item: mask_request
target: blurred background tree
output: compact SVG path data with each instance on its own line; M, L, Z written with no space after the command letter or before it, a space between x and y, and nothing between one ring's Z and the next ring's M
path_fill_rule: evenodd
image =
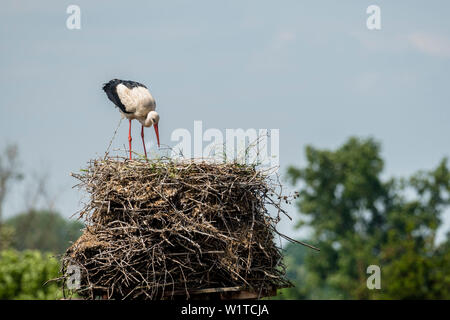
M18 250L32 249L59 254L63 254L72 241L76 240L81 235L82 223L78 221L70 221L62 217L59 213L45 210L36 211L31 209L29 212L18 214L6 220L5 225L10 227L14 232L10 242L11 247Z
M12 228L3 228L3 207L8 190L11 188L11 184L15 181L22 179L22 175L19 170L18 157L18 147L12 144L6 146L3 152L3 156L0 157L0 250L8 247L10 241L13 233Z
M434 170L419 172L408 178L381 179L384 163L380 155L380 145L373 139L361 139L352 137L337 150L321 150L310 146L306 147L307 166L303 168L291 167L287 170L290 182L299 189L298 207L302 218L297 227L309 226L312 231L311 238L306 240L322 249L319 253L299 246L288 245L286 259L289 275L297 287L282 290L283 298L362 299L450 299L450 243L448 235L443 243L436 245L436 232L441 224L441 215L450 203L450 175L446 159L442 160ZM378 265L381 269L381 290L369 290L365 284L369 276L366 272L369 265Z
M64 218L52 208L54 199L47 190L48 175L43 174L35 175L23 199L26 209L21 213L3 220L2 208L7 195L15 183L25 178L19 171L18 148L14 145L8 145L0 155L0 299L59 299L62 295L61 289L56 282L45 284L48 280L58 277L60 265L57 255L63 253L69 245L81 235L82 223L78 221L70 221ZM44 200L44 209L37 209L40 198Z
M10 249L0 251L0 299L60 299L63 293L57 283L53 282L46 284L47 280L54 278L58 275L59 269L59 261L50 254L43 254L37 250L28 250L21 252Z

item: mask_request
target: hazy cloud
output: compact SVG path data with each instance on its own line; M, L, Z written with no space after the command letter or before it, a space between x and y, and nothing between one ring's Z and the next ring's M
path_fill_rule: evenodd
M295 43L296 39L296 33L293 31L279 31L271 37L263 48L258 49L252 57L249 63L249 67L251 70L266 71L279 71L290 67L288 59L289 53L292 49L291 45Z
M450 57L450 40L449 38L438 35L426 33L414 33L408 36L409 43L418 50L422 52L433 56L442 57Z
M404 52L408 46L408 42L405 35L399 34L382 34L370 31L363 32L359 31L357 32L349 32L350 37L356 39L360 43L362 47L370 51L378 52L399 53Z

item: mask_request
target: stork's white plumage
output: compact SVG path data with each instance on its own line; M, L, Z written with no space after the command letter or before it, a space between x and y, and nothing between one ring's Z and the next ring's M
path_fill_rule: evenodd
M144 127L149 127L153 125L157 139L158 147L160 146L158 129L159 115L155 110L156 104L154 99L146 86L137 82L124 80L114 79L104 84L103 88L109 99L120 109L121 115L129 120L129 133L130 161L131 159L131 143L132 139L131 134L131 121L134 119L138 120L142 125L141 132L145 155L147 158L144 136Z

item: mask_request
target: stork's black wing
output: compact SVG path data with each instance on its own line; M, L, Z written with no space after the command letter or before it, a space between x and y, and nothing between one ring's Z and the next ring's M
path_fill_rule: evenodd
M104 90L107 95L108 98L118 107L119 107L122 112L127 114L132 113L127 111L125 107L122 103L118 95L116 90L117 86L121 83L124 83L124 81L116 79L114 79L106 83L105 83L102 89Z
M142 87L147 88L146 86L138 82L134 81L127 80L123 80L119 83L121 83L127 87L129 89L131 89L135 87Z

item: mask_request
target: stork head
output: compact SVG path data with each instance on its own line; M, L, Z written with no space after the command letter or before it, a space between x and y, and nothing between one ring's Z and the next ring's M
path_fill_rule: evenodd
M155 111L150 111L147 115L147 117L144 123L145 128L146 127L149 127L153 125L157 139L158 147L160 147L159 135L158 128L158 123L160 118L158 113Z

